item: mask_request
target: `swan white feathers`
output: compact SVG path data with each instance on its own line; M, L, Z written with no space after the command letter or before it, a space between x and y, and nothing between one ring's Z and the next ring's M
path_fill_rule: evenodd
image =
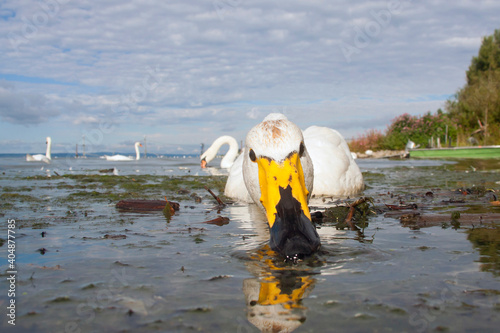
M26 161L31 162L42 161L40 162L50 163L51 159L51 141L52 143L51 137L46 137L46 153L45 155L41 154L32 155L27 153L26 157Z
M104 155L105 159L109 161L129 161L138 160L140 159L140 155L139 146L143 147L141 146L143 145L139 142L135 142L134 146L135 148L136 155L135 160L133 157L121 155L120 154L112 155L113 156Z
M331 128L315 126L312 126L303 131L304 142L313 165L313 185L307 187L310 191L312 196L326 196L345 197L357 194L363 190L365 185L362 174L351 153L345 140L339 132ZM236 160L230 170L224 193L227 196L239 201L250 203L254 201L247 190L243 177L243 157L247 154L245 149Z
M200 157L201 163L201 167L205 168L207 164L215 158L219 150L223 145L228 144L229 148L227 152L222 159L220 165L221 168L228 169L232 166L234 161L238 155L239 151L238 143L233 137L229 136L221 136L215 140L212 144Z
M364 184L362 174L352 157L346 142L337 131L324 127L313 126L303 132L283 115L275 113L269 115L259 124L250 130L246 138L246 145L242 153L231 167L225 190L225 195L245 202L254 202L263 208L266 214L270 230L270 247L288 258L295 258L314 253L320 246L319 237L311 221L310 213L307 204L311 194L330 196L344 196L356 194L364 188Z
M232 198L235 200L247 203L252 203L253 201L247 189L244 181L243 172L243 162L244 158L247 154L247 150L245 148L234 162L229 171L229 176L226 182L225 188L224 192L225 196Z
M245 185L252 200L263 208L266 214L270 232L270 244L271 248L289 259L294 260L313 253L319 249L320 243L319 237L312 222L308 206L309 190L313 184L313 169L312 162L305 146L302 131L282 114L270 114L264 120L249 131L246 138L246 145L242 155L242 173ZM229 178L233 177L231 168ZM233 180L228 179L228 184Z
M306 147L312 160L314 171L314 181L312 195L317 196L332 196L345 197L359 193L364 189L364 183L362 174L352 155L346 142L339 132L331 128L315 126L311 126L303 132Z

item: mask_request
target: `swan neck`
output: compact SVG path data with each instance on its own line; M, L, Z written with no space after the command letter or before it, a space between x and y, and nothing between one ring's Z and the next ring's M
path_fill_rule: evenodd
M221 161L221 166L224 167L230 167L236 158L238 154L239 148L238 144L235 139L234 139L227 142L229 145L229 149Z
M51 159L51 139L49 138L47 138L46 156L46 158Z
M237 141L233 137L229 136L223 136L216 139L213 143L205 152L201 157L201 159L205 158L206 162L208 163L215 158L218 151L223 145L228 144L229 148L228 152L224 156L223 160L228 161L232 158L231 162L233 162L236 157L238 153L239 147ZM222 160L221 163L222 165Z
M136 156L136 160L139 160L140 158L139 144L136 143L135 146Z

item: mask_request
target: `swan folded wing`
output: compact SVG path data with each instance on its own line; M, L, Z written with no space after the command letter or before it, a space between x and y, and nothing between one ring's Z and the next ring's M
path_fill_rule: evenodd
M26 161L31 162L42 161L40 162L50 163L51 159L51 137L46 137L46 145L47 145L46 149L46 153L45 155L39 154L33 155L27 154L26 157Z
M224 195L228 197L232 198L238 201L246 203L252 203L253 201L246 187L243 175L243 158L246 154L244 149L244 151L234 162L229 171L229 175L225 186Z
M51 160L44 155L40 154L33 155L27 154L26 157L26 161L31 162L41 162L50 163Z
M122 155L118 154L110 156L108 155L104 155L104 158L109 161L130 161L139 160L140 158L140 154L139 147L142 147L142 144L139 142L135 142L134 146L136 154L135 160L133 157L127 156Z
M304 140L314 167L314 183L312 195L319 196L348 196L357 194L364 189L364 183L361 171L352 156L346 141L338 131L326 127L312 126L304 130Z
M126 156L122 155L115 155L111 156L105 155L105 159L109 161L130 161L134 159L131 157Z

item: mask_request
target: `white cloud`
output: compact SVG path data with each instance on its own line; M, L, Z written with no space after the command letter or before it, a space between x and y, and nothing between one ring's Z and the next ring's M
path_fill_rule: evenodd
M27 126L41 124L58 115L60 112L51 108L47 97L41 94L28 92L18 91L12 86L5 84L3 87L0 81L0 117L4 122Z
M461 47L476 50L478 50L480 46L482 41L482 37L452 37L443 41L443 44L448 45L454 47Z
M92 116L83 115L73 120L73 124L77 125L84 124L98 124L99 122L99 121L96 117Z
M194 145L212 140L219 135L230 134L240 137L269 111L288 112L302 128L316 122L336 127L350 136L374 126L384 127L383 123L404 112L423 113L441 107L443 101L413 102L429 95L451 95L464 84L464 74L484 35L492 34L498 26L500 4L494 1L478 3L471 0L458 2L401 0L402 7L392 13L385 24L374 14L386 11L391 1L246 1L164 2L139 0L98 2L57 0L60 6L50 13L43 9L44 0L6 0L0 12L0 78L15 82L8 88L0 86L0 113L3 123L16 126L29 123L34 127L51 122L66 130L61 141L69 143L84 132L108 123L113 125L113 135L103 136L103 146L117 145L133 132L150 136L161 135L165 149L189 144ZM348 62L340 47L341 43L352 45L355 51Z

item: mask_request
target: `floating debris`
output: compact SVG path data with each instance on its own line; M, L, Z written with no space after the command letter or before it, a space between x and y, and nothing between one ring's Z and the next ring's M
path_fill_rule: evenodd
M454 199L451 199L447 200L443 200L442 203L450 204L465 203L465 200L458 200Z
M352 231L353 230L358 230L353 221L353 218L357 207L359 207L359 211L361 212L363 216L366 216L370 211L370 206L368 205L362 205L367 203L368 202L372 202L371 198L362 197L351 204L349 206L349 211L347 216L346 217L344 222L348 224Z
M208 221L203 222L203 223L215 225L221 226L225 225L229 223L230 219L226 217L222 217L220 216L216 218Z
M60 296L58 297L57 297L49 301L49 302L54 303L66 302L71 301L71 298L68 296Z
M225 203L216 195L215 195L213 191L211 191L207 186L203 187L214 197L218 204L220 209L221 209L225 207Z
M153 200L131 199L121 200L116 204L116 208L126 211L138 211L142 212L149 211L163 211L167 204L175 211L179 211L180 207L179 203L173 202L166 200Z
M227 279L233 277L230 275L218 275L220 276L215 276L209 279L208 281L214 281L218 280Z
M44 255L48 250L44 248L41 248L37 250L38 253L39 251L41 255Z
M427 227L440 226L446 225L448 223L452 224L458 222L459 226L477 226L497 223L500 219L500 213L476 214L452 212L450 215L446 214L438 214L432 213L426 214L419 212L413 212L415 213L401 214L399 217L403 227L408 227L412 229L418 229ZM392 215L391 217L395 218L396 216Z
M125 239L128 237L125 235L114 235L106 234L102 237L105 239L112 239L117 240L121 239Z
M167 199L166 201L165 199L166 203L163 209L163 214L167 220L168 224L170 222L171 218L175 213L175 210Z
M388 208L391 210L405 210L414 209L418 209L418 206L415 204L397 205L390 205L386 204L387 208Z
M324 212L316 212L312 213L313 220L319 223L336 223L338 228L342 228L348 225L351 230L358 230L354 223L366 222L368 216L374 214L371 204L373 202L372 198L366 197L362 197L351 203L340 204L336 206L327 208Z
M113 173L115 170L115 168L110 168L108 169L102 169L98 171L101 173Z
M63 270L63 269L59 264L54 266L40 266L32 264L28 264L28 266L45 270Z

